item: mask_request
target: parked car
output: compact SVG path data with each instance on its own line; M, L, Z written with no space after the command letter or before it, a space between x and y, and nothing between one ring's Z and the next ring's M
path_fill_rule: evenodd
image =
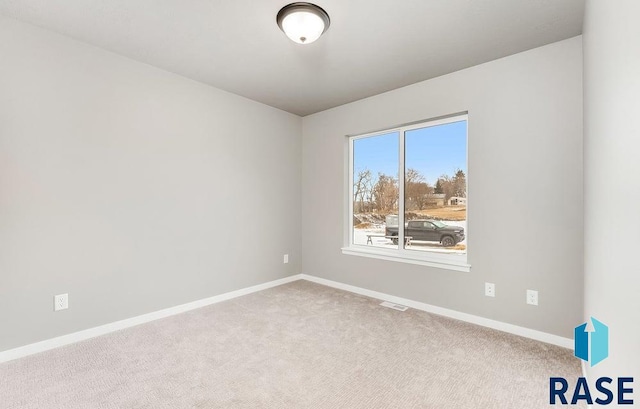
M405 237L410 237L416 241L426 241L439 242L445 247L449 247L454 246L465 239L464 228L456 226L450 226L436 220L431 220L421 219L419 220L412 220L405 224ZM398 244L398 239L393 237L398 235L398 227L386 225L385 232L385 236L391 236L394 244Z

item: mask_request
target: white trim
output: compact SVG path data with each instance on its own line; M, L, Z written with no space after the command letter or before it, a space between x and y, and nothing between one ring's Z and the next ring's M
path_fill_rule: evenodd
M302 279L323 285L382 300L389 301L416 309L490 328L524 337L570 349L573 348L573 340L555 335L527 328L461 312L407 299L386 294L334 281L305 274L301 274Z
M447 119L464 115L468 115L470 111L466 110L455 113L443 115L438 116L427 119L421 119L419 120L401 124L394 127L388 128L377 129L377 130L361 132L353 134L348 134L344 136L351 138L358 138L384 134L389 132L398 131L402 128L414 129L412 127L419 128L424 127L424 122L433 123L436 125L449 122L456 122L454 121L447 121ZM444 121L440 123L437 122Z
M464 111L459 113L447 115L448 116L433 119L429 119L417 122L409 125L405 125L400 127L403 132L426 128L448 124L463 121L468 121L468 111Z
M348 145L347 172L348 176L347 191L347 203L346 210L347 214L343 220L347 220L348 227L346 237L346 244L349 245L353 242L353 231L354 227L353 223L354 189L353 183L354 177L353 150L354 152L354 139L350 138L347 139Z
M171 316L213 304L299 280L304 280L366 296L407 306L416 309L448 317L544 342L570 349L573 345L573 340L535 330L530 329L444 308L402 298L305 274L298 274L292 276L245 288L138 316L69 334L20 347L0 352L0 363L9 361L89 339L117 331Z
M399 133L398 166L398 248L397 250L398 254L403 255L406 246L405 237L405 216L406 212L405 203L405 186L406 182L405 178L406 174L405 169L405 159L406 153L405 149L406 129L403 128ZM385 221L385 235L386 233L386 219Z
M459 122L467 123L465 139L466 143L466 161L467 193L469 184L469 111L419 121L382 130L356 135L346 135L347 143L345 148L347 151L345 161L347 180L345 188L346 192L346 202L344 206L344 219L343 228L347 230L343 235L344 244L342 250L343 254L362 256L392 261L423 265L457 271L470 272L470 266L468 262L469 228L468 216L469 202L467 196L467 215L465 231L467 250L462 254L433 254L433 252L425 251L418 255L415 251L406 247L404 238L405 232L401 227L405 225L405 164L406 132ZM396 134L398 139L398 247L387 251L371 251L367 249L361 249L353 242L354 186L354 140L382 136Z
M464 260L451 257L456 255L444 255L440 258L430 254L428 258L426 254L415 254L414 258L410 252L399 253L398 250L384 251L384 249L374 248L370 249L364 246L358 246L354 245L350 247L341 248L342 254L360 256L398 262L428 266L437 268L457 271L462 272L470 272L471 266Z
M176 306L103 325L16 348L0 352L0 363L5 362L78 342L117 331L171 316L206 306L253 293L302 279L302 274L297 274L292 276L237 290Z

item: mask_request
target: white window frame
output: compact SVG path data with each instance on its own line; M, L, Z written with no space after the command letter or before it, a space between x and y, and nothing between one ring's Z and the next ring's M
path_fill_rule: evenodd
M422 265L463 272L469 272L471 267L468 262L469 234L469 200L468 189L469 185L468 158L468 139L469 129L468 112L451 115L422 121L359 135L347 135L346 158L345 162L347 169L346 174L348 179L346 184L345 227L343 254L367 257L399 262ZM399 226L404 226L405 200L405 135L408 131L462 121L467 121L467 150L466 154L467 170L467 226L465 230L467 249L464 254L440 253L405 249L404 242L404 229ZM398 204L398 249L390 249L358 244L353 244L353 182L354 175L353 164L353 149L355 140L383 135L398 132L399 145L398 186L399 193Z

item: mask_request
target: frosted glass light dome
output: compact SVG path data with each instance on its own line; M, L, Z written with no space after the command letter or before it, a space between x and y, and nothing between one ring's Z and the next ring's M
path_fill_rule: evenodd
M284 33L293 41L300 44L308 44L317 40L327 29L330 23L329 15L321 8L311 3L292 3L282 8L277 15L277 23Z

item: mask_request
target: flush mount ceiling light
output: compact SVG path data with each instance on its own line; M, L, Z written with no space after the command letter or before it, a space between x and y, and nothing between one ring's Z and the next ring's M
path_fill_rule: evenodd
M302 44L308 44L317 40L328 28L330 24L330 20L328 14L320 7L311 3L299 2L295 2L284 7L277 13L277 23L280 28L292 41Z

